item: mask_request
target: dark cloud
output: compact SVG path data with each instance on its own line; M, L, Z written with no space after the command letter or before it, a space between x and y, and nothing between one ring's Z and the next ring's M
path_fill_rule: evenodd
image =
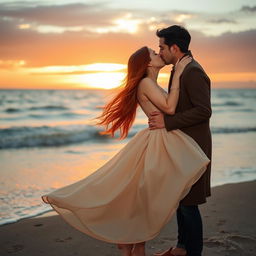
M214 36L208 37L198 32L194 31L191 32L192 38L191 48L195 50L196 57L201 61L199 62L205 63L207 70L213 72L255 72L256 68L255 60L256 56L255 46L256 36L256 29L245 31L234 33L226 33L219 36Z
M41 5L33 6L22 6L11 7L5 4L0 4L0 16L5 17L17 19L18 21L30 23L30 22L39 24L59 26L71 26L94 25L109 25L111 20L111 19L119 17L125 12L113 10L108 9L107 12L104 4L90 4L92 5L84 4L77 3L75 4L57 5L39 6Z
M234 20L223 18L219 19L214 19L208 20L209 23L222 24L223 23L232 24L236 24L238 23Z
M242 12L256 12L256 6L251 7L249 6L243 6L241 9Z
M5 3L0 4L0 17L5 17L15 19L17 23L34 23L40 25L47 25L68 27L73 26L90 26L94 27L99 26L107 26L112 25L113 20L123 17L127 14L132 14L132 19L147 19L153 16L156 17L159 23L172 24L171 15L188 14L188 12L184 12L171 10L165 12L161 12L144 9L143 11L131 9L112 9L108 7L107 3L103 3L85 4L79 3L60 5L42 5L34 4L34 5L17 2L17 4L11 6Z

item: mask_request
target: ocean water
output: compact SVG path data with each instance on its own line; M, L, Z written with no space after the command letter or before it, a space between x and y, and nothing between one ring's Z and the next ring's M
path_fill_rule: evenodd
M147 119L140 109L138 109L137 117L127 139L119 140L100 135L101 127L95 125L95 119L101 112L101 108L113 95L113 91L101 90L0 90L0 225L17 221L21 219L41 214L50 210L50 206L45 204L41 200L41 195L60 187L74 182L83 178L97 169L119 150L140 130L147 127ZM211 120L211 127L213 138L212 186L229 183L233 183L256 179L256 157L255 153L256 139L256 89L212 89L212 102L213 114Z

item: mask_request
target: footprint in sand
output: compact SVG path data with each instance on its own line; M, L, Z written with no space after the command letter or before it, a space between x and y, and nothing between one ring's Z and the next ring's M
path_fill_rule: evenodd
M229 240L235 242L233 243L242 244L242 247L245 248L250 249L254 249L255 253L256 247L256 238L249 236L245 236L233 234L234 235L229 235L228 238Z
M218 247L223 246L224 244L223 240L219 237L209 237L211 238L204 239L204 245L209 248Z
M217 226L221 226L226 223L226 220L225 219L221 219L217 222Z
M68 237L63 239L57 238L56 237L55 242L65 242L69 240L72 240L72 237Z
M219 233L221 233L225 234L230 233L224 230L220 230Z
M7 249L8 254L9 253L13 253L23 250L24 246L21 244L15 244L17 245L13 245L11 248Z
M157 244L161 245L165 243L165 241L164 240L160 240L156 242Z
M177 239L173 237L172 237L162 237L162 240L168 241L172 241Z
M244 254L240 254L242 255L246 255L244 253L247 253L248 255L256 255L256 254L254 254L256 250L256 238L248 236L246 236L235 234L227 234L227 235L211 237L207 239L204 240L204 245L209 248L213 248L216 247L220 248L224 251L231 251L240 252Z
M35 227L43 226L43 224L39 223L38 224L34 224Z

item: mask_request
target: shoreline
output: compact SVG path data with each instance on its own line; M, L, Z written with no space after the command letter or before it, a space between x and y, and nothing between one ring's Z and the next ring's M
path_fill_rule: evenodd
M9 225L28 219L39 218L51 216L58 215L53 209L49 209L49 210L39 213L36 214L36 212L34 215L25 217L20 219L16 221L11 221L6 223L0 224L0 229L2 226ZM255 179L246 179L240 182L232 182L220 184L214 186L213 185L211 189L213 189L217 187L228 185L233 185L242 183L247 182L256 181L256 177Z
M16 221L11 221L6 223L0 224L0 229L2 226L14 224L24 220L29 219L45 217L51 216L58 215L53 209L49 209L49 210L29 216L22 218ZM227 185L233 185L247 182L251 182L256 181L256 177L255 179L247 179L243 180L240 182L235 182L237 181L227 183L219 184L212 186L211 189L215 189L217 187Z
M204 227L204 250L203 255L212 256L251 256L256 255L256 206L255 202L256 180L246 182L225 184L212 188L212 196L208 198L207 203L200 206ZM98 255L115 256L120 255L115 245L96 240L76 230L64 222L61 218L54 210L50 211L34 217L23 219L17 222L0 226L0 255L6 256L12 254L20 256L24 256L45 255L49 256L70 255L80 255L93 256ZM160 249L165 249L176 244L176 218L174 218L166 226L157 237L147 243L147 256Z

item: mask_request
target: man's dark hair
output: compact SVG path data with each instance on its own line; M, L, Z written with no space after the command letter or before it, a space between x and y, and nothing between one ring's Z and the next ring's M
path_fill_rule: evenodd
M185 53L186 51L187 53L188 49L191 39L191 37L189 33L184 27L178 25L174 25L160 30L157 30L156 35L160 38L164 38L164 41L169 47L175 44L180 48L181 52Z

